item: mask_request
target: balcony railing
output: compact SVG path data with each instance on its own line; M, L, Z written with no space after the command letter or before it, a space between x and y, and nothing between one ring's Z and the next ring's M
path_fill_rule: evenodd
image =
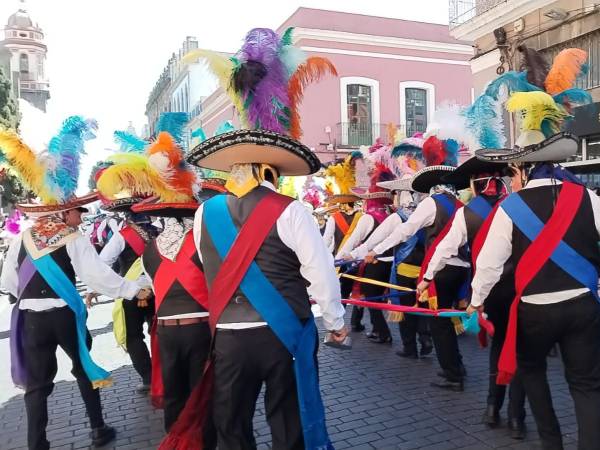
M387 142L388 124L370 123L338 123L337 126L336 142L338 147L343 148L356 148L363 145L369 146L373 144L378 137L380 137ZM404 132L404 126L396 125L397 128Z
M507 2L507 0L449 0L449 27L452 29L467 22L477 16L483 14L499 5Z

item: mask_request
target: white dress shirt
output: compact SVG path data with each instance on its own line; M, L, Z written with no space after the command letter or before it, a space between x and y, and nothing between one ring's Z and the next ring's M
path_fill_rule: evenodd
M116 232L103 248L99 256L108 266L112 267L118 259L121 254L125 249L126 245L126 241L120 232ZM138 285L146 287L151 286L152 283L143 270L142 273L137 280ZM88 290L88 292L92 292L92 290Z
M335 219L330 215L326 221L325 228L323 233L322 238L329 252L333 254L335 250L335 227L336 229Z
M307 289L309 295L320 307L325 327L329 330L340 330L344 325L344 317L345 311L341 301L340 286L334 266L332 255L324 244L322 237L309 211L298 201L293 201L286 208L276 222L278 236L284 244L296 254L300 263L300 273L310 284ZM203 205L200 205L196 213L193 231L196 245L201 260L200 246ZM236 324L218 324L217 328L249 328L266 325L266 323L240 323ZM265 181L260 184L275 191L273 184Z
M329 251L335 254L335 259L340 259L343 255L347 254L363 242L372 230L375 225L374 218L368 214L363 214L358 220L357 225L338 251L335 247L335 233L336 225L334 217L330 216L327 221L323 238Z
M407 221L399 224L388 237L374 247L372 251L379 255L384 253L389 249L406 241L421 229L433 225L436 216L437 208L435 201L432 197L427 197L420 202L415 210L410 216ZM447 264L462 267L470 267L469 263L457 257L453 257L448 260Z
M100 259L95 249L90 242L83 234L66 244L66 250L77 277L85 284L95 291L112 298L120 298L133 299L141 288L136 282L128 281L118 275ZM3 267L0 283L5 291L9 292L16 297L18 296L18 256L21 248L22 238L22 233L13 242L7 252ZM18 307L25 310L42 311L54 308L66 306L66 302L61 299L48 298L36 299L28 299L22 298Z
M456 212L450 229L444 238L438 244L435 251L430 260L429 264L425 273L424 278L432 281L436 274L444 268L449 263L451 259L457 257L460 248L466 244L468 239L464 211L464 207L460 207Z
M491 224L488 235L477 258L475 276L472 282L472 295L471 304L476 307L483 305L490 292L502 275L505 263L512 256L512 243L513 223L501 206L497 211ZM547 293L524 296L520 299L525 303L538 304L547 304L556 303L574 298L589 291L587 287ZM591 191L587 190L591 203L594 216L594 225L600 234L600 198ZM529 189L554 184L561 184L560 181L549 179L537 179L529 181L523 189Z
M384 220L373 232L366 241L365 241L360 245L354 248L349 254L353 259L362 259L377 245L382 242L402 223L402 219L397 213L393 213L384 219Z

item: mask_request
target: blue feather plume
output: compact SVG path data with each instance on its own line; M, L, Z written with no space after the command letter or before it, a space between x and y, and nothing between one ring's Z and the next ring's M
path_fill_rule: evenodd
M553 96L554 101L558 104L565 106L570 105L576 105L578 106L588 104L592 102L592 97L590 93L582 89L576 88L571 88Z
M503 87L507 89L508 96L513 92L523 92L538 91L542 89L532 84L527 81L527 72L510 71L505 73L489 83L483 94L491 97L495 100L499 100L501 90Z
M212 136L217 136L235 130L234 126L230 120L226 120L219 124L219 125Z
M502 112L499 103L496 99L489 95L484 94L477 98L473 104L465 109L463 113L465 117L467 127L476 138L480 148L485 149L501 148L505 145L505 141Z
M419 147L404 143L401 143L393 148L391 152L391 156L395 158L403 155L412 154L420 154L423 150Z
M361 151L357 150L350 152L350 157L352 160L357 159L363 159L363 155Z
M206 135L204 131L200 126L199 128L195 129L191 134L191 138L198 138L200 142L202 142L206 140Z
M47 181L55 188L57 192L62 192L60 196L62 201L66 201L74 195L78 185L80 161L81 154L85 154L84 149L84 142L95 137L95 131L97 128L97 123L92 120L86 120L80 116L71 116L64 121L59 133L50 140L47 151L49 156L54 162L53 166L54 170L50 170L47 174Z
M123 152L142 153L148 144L148 142L136 136L131 133L123 131L115 131L113 135L116 143L120 145L120 151Z
M448 139L443 142L445 142L446 152L446 158L444 162L449 165L454 166L458 166L458 155L460 148L460 144L456 140L452 139Z
M184 112L170 112L168 113L163 113L159 118L157 125L157 134L161 132L167 132L179 143L181 143L183 139L183 131L185 126L189 120L188 114Z

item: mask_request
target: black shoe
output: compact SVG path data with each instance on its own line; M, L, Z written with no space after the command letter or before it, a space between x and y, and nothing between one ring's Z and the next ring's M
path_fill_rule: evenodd
M369 342L380 344L391 344L392 342L392 338L393 337L389 336L385 338L379 336L375 336L377 337L369 338Z
M509 419L508 424L508 428L511 430L510 435L512 439L521 440L525 439L526 433L526 428L525 424L523 420L513 419Z
M369 339L377 339L379 338L379 334L377 333L369 332L371 333L367 333L366 336Z
M365 326L361 324L357 325L353 325L351 328L352 332L361 332L365 330Z
M422 345L421 347L420 354L421 357L424 356L431 354L433 350L433 346L430 344L426 345Z
M398 351L397 350L396 355L404 358L413 359L418 359L418 356L416 352L409 352L405 350L401 351Z
M136 393L141 394L148 394L151 388L151 387L150 383L143 383L138 385L137 385L135 389Z
M449 390L455 392L463 392L464 390L464 382L462 381L456 381L444 380L446 381L434 382L429 383L432 387L436 387L442 389Z
M101 447L105 445L115 439L116 435L116 430L112 427L105 424L103 427L96 428L92 429L91 435L92 443L93 447Z
M482 418L482 422L489 427L493 428L499 425L500 419L499 412L494 405L488 405L484 413Z

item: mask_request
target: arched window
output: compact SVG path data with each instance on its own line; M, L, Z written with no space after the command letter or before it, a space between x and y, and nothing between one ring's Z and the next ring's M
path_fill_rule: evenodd
M371 145L379 135L379 81L362 77L344 77L340 80L341 108L341 135L342 145L347 145L352 147L356 147L362 145Z
M24 53L21 53L19 62L20 68L20 72L23 73L29 73L29 62L28 55Z
M429 83L418 81L404 81L400 83L400 122L404 129L406 136L411 136L416 133L422 133L426 131L427 126L431 119L435 108L435 86Z

